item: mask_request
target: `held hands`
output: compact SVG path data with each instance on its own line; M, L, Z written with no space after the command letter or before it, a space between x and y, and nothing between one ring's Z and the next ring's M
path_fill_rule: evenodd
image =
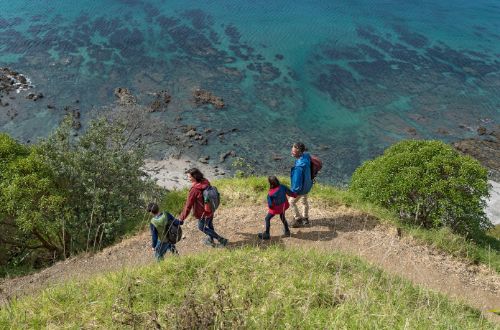
M176 221L179 226L182 226L184 224L184 220L178 219L180 218L175 218ZM175 222L174 223L175 225Z

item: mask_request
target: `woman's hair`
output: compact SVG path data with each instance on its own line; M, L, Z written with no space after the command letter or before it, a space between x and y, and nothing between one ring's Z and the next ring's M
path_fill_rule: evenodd
M152 202L150 203L149 203L147 207L147 211L153 213L153 214L157 214L159 211L159 207L157 203Z
M306 150L306 148L304 144L300 142L297 142L293 144L293 148L298 149L300 153L304 153Z
M277 177L275 176L269 176L268 179L269 185L270 183L270 188L275 188L279 186L280 184L280 183Z
M200 170L196 168L192 168L187 171L188 175L189 174L198 182L200 182L204 180L205 179L204 176Z

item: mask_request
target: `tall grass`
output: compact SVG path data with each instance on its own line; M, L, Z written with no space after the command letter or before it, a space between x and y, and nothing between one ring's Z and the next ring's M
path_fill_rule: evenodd
M268 249L250 248L234 250L215 250L203 254L179 258L172 257L160 263L138 269L109 274L80 284L72 283L46 290L37 296L14 301L0 311L0 328L10 329L43 328L102 328L111 329L134 328L177 329L222 328L263 329L330 329L335 328L356 329L361 328L384 329L404 328L413 329L457 328L464 329L492 329L493 325L482 318L480 312L443 296L411 285L408 281L388 275L356 258L340 254L329 254L310 250L286 249L271 245Z

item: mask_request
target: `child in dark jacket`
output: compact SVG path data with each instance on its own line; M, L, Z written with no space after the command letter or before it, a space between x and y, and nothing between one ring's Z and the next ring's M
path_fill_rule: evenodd
M290 236L290 232L287 221L285 217L285 211L289 208L289 203L286 196L294 196L290 189L284 185L281 185L278 179L274 176L269 176L268 180L270 187L267 198L268 208L268 213L265 218L265 232L257 234L259 238L265 240L270 240L270 221L275 215L279 215L284 227L284 236L288 237Z
M147 211L153 215L150 223L150 227L152 242L152 250L154 253L156 260L158 261L162 260L166 252L169 251L173 254L178 254L175 244L168 241L167 237L164 237L167 230L168 230L167 226L173 225L174 226L178 226L183 224L183 222L178 220L169 213L167 212L159 213L159 206L155 203L150 203L147 208Z

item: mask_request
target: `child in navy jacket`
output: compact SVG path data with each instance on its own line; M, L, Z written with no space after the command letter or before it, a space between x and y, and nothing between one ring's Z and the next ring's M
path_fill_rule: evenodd
M168 241L167 237L161 237L165 235L165 231L169 229L166 227L171 225L178 226L183 224L183 222L173 217L170 213L166 212L160 213L159 210L159 206L155 203L150 203L147 208L147 211L153 215L150 223L150 227L152 242L152 250L154 253L156 260L158 261L162 260L166 252L169 251L173 254L178 254L175 244Z
M270 187L267 198L268 208L268 213L265 219L265 232L257 234L259 238L265 240L270 240L270 221L275 215L279 215L284 227L284 236L290 236L290 232L287 221L285 217L285 212L289 207L289 203L286 196L294 196L290 189L284 185L281 185L278 179L274 176L269 176L268 180Z

